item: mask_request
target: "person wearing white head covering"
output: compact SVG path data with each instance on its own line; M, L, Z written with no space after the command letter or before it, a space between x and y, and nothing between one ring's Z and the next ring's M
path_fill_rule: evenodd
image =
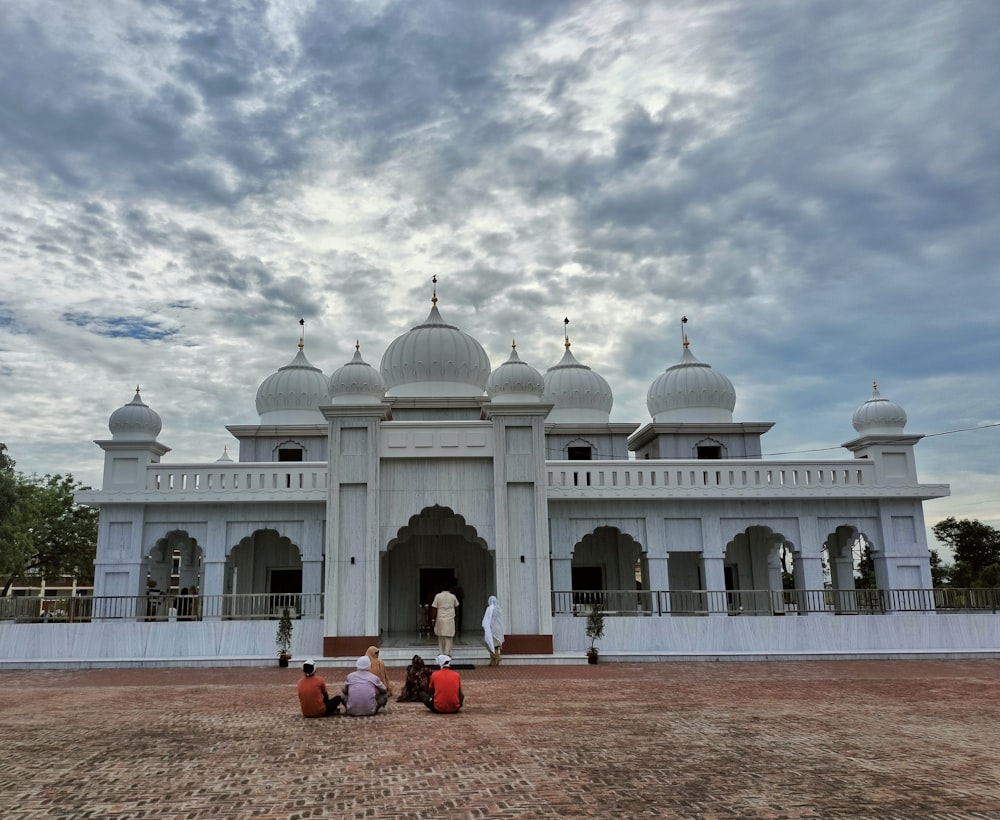
M345 714L352 716L370 716L375 714L386 705L388 698L387 688L380 678L371 672L371 659L366 655L360 657L356 662L356 670L348 675L343 690L345 709Z
M461 680L459 674L451 669L451 657L445 654L437 655L437 664L439 669L431 675L429 685L429 696L425 704L432 712L441 713L454 713L460 710L464 702L464 695L461 688Z
M304 717L324 717L338 714L338 708L343 699L338 695L330 699L325 681L321 676L315 674L316 670L316 662L310 659L304 662L303 667L304 677L298 682L297 687L301 710Z
M489 596L488 605L483 618L482 625L484 632L484 639L490 654L490 666L499 666L501 659L501 649L504 639L502 612L496 596Z

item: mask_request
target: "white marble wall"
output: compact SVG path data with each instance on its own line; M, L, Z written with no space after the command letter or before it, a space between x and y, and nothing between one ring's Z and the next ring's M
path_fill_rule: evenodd
M278 657L275 636L278 622L271 620L243 621L204 620L195 622L155 622L114 621L66 624L58 623L40 623L28 624L0 623L0 667L7 661L71 662L86 663L117 661L124 665L131 663L169 663L182 666L185 659L221 658L265 659ZM302 619L293 622L292 653L297 657L322 655L322 621L318 619Z
M606 617L605 636L597 644L604 653L675 653L705 656L728 653L791 655L823 654L840 655L885 653L1000 653L1000 615L913 613L843 616L818 613L805 616L766 617L740 616L672 617ZM582 651L590 644L584 633L585 617L557 616L553 618L553 641L556 652Z

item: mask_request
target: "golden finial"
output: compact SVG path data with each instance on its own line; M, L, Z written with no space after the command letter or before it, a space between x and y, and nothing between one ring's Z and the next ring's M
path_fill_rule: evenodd
M432 304L436 306L437 301L438 301L436 293L437 278L435 274L432 278L433 287Z
M689 341L685 331L685 325L687 324L688 320L686 316L682 316L681 322L682 340L682 346L686 351L689 347Z
M568 325L570 320L568 318L564 318L564 346L567 351L570 349L570 342L568 336Z
M512 339L512 344L511 346L513 351L516 351L516 339Z
M298 344L298 348L300 352L304 349L304 318L300 318L299 322L300 326L300 336Z

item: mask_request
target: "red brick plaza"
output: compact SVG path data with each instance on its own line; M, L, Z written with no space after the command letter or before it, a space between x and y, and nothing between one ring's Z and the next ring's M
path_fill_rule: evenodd
M421 705L391 703L388 713L372 718L301 719L294 690L299 669L249 668L0 672L0 818L234 818L384 817L389 818L497 817L866 818L1000 818L1000 660L948 661L724 662L480 668L462 671L467 709L455 716L434 716ZM320 673L338 688L348 669L320 668ZM399 690L404 670L390 669Z

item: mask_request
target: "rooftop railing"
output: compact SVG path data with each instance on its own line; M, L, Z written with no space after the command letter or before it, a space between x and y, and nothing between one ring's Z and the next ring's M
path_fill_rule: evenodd
M822 462L700 461L684 460L664 461L624 460L588 462L546 462L547 483L550 488L593 487L630 489L651 488L732 488L737 489L760 488L802 488L857 487L876 484L875 465L859 461Z

